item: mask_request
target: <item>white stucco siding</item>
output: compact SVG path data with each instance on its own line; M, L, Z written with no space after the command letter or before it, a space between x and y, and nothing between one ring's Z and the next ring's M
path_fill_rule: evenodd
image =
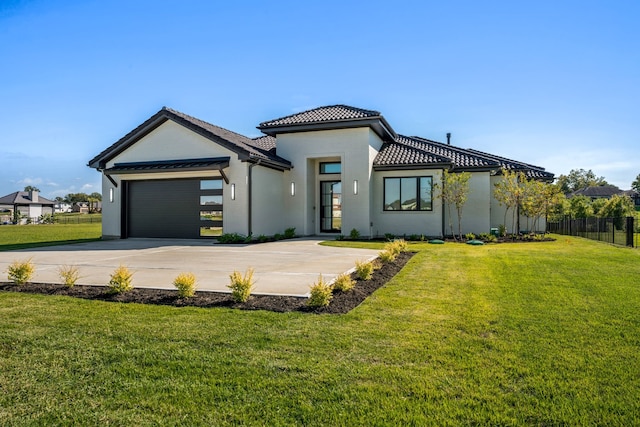
M283 176L285 216L285 227L294 226L300 234L320 234L319 215L319 191L320 181L335 179L342 180L342 233L347 234L354 228L363 236L368 236L370 231L371 166L376 153L382 144L378 136L368 126L363 128L302 132L277 135L278 154L292 162L294 168ZM326 161L341 161L342 171L339 176L319 175L319 163ZM295 186L295 196L289 195L292 181ZM357 180L358 192L354 195L354 184Z
M467 200L462 210L462 234L471 233L477 234L490 232L491 224L491 191L490 172L472 172L469 182L469 191ZM445 209L446 215L452 215L451 218L447 216L445 222L447 235L451 235L450 219L456 234L458 233L458 215L455 206L451 206L451 212L447 206Z
M254 236L264 235L269 236L282 232L289 226L284 223L283 212L284 195L283 192L283 172L259 166L254 166L252 172L252 232ZM297 229L295 233L300 233Z
M442 201L437 197L438 191L434 188L432 192L432 211L384 211L384 177L432 177L432 184L441 183L442 169L421 169L417 170L382 171L373 172L372 181L372 228L374 236L382 236L387 233L400 236L416 234L428 237L440 237L442 233Z

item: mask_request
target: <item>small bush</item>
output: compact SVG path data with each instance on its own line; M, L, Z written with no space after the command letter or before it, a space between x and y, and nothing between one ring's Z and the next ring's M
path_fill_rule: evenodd
M388 250L384 250L380 252L379 253L379 259L384 263L392 262L396 260L397 255L394 251Z
M395 235L391 233L385 233L384 235L386 240L391 241L393 241L395 237Z
M392 253L396 256L400 254L401 252L405 252L408 251L408 244L405 240L401 239L398 239L385 244L384 249L385 250Z
M357 229L353 228L350 232L350 239L352 240L356 240L360 238L360 233Z
M120 265L114 272L111 276L108 286L111 293L119 294L130 291L134 288L132 282L133 273L124 265Z
M181 273L174 279L173 284L177 289L180 298L189 298L194 296L197 288L197 281L196 276L192 273Z
M486 239L485 239L487 242L494 243L498 241L498 238L496 236L492 235L488 235Z
M409 240L412 241L419 241L421 237L420 235L416 234L412 234L409 236Z
M372 277L374 269L374 265L370 262L366 261L356 261L356 273L358 277L362 280L370 280Z
M257 240L261 243L267 242L269 239L268 237L262 234L257 237Z
M276 233L274 236L274 240L279 241L279 240L283 240L284 239L284 235L279 233Z
M498 230L499 236L503 237L506 236L506 226L504 224L500 224L502 225L499 225L499 232Z
M287 239L291 239L296 237L295 232L295 227L289 227L291 228L287 228L284 232L284 238Z
M465 234L466 239L469 240L474 240L476 237L477 236L473 233L469 233Z
M337 236L336 236L335 240L339 241L343 241L345 237L345 236L341 234Z
M67 266L65 265L58 268L58 273L64 285L70 288L74 286L80 277L78 268L74 266Z
M333 284L333 289L341 291L346 292L354 288L356 282L352 279L350 275L344 273L337 276Z
M17 285L21 285L26 283L32 278L35 271L35 266L29 258L28 260L24 261L14 261L7 269L8 279Z
M252 268L248 268L244 276L238 271L234 271L230 276L231 283L227 286L232 292L232 297L235 302L242 303L248 300L254 285L253 277L254 271Z
M247 237L239 234L237 233L227 233L220 235L218 238L218 242L224 244L230 244L243 243L246 239Z
M307 304L310 307L323 307L328 306L333 296L332 293L332 288L329 284L324 281L322 275L320 275L318 281L310 287L310 295Z
M253 239L252 235L250 234L244 239L244 243L252 243Z

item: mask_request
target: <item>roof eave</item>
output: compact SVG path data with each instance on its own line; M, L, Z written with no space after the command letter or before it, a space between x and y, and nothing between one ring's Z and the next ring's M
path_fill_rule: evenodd
M404 164L382 165L373 165L373 170L378 171L406 170L427 169L448 169L451 167L451 163L415 163L413 164Z
M326 121L320 121L296 124L258 126L257 129L270 136L275 136L278 134L302 132L322 130L331 130L364 127L371 127L384 141L393 141L398 136L383 116L376 116L374 117L356 118Z

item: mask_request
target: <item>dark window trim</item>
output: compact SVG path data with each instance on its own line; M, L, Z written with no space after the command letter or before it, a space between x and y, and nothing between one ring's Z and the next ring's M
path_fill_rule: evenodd
M330 161L326 162L320 162L319 165L319 174L324 175L341 174L342 172L341 161ZM335 164L340 165L340 171L336 172L323 172L323 166L326 165L333 165Z
M433 212L433 176L431 175L420 176L397 176L383 177L383 195L382 199L383 209L384 212ZM400 181L399 195L400 199L400 207L402 206L402 202L401 198L402 194L402 179L406 179L408 178L412 178L416 180L416 199L417 209L413 210L404 209L387 209L385 201L386 199L386 195L387 179L399 179ZM431 180L430 192L431 198L431 207L428 209L421 209L420 186L420 178L430 178Z

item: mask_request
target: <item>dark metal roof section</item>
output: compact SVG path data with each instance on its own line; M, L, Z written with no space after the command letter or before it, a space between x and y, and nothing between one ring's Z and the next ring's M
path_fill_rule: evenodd
M383 116L377 111L358 108L345 105L333 105L320 107L295 114L264 122L259 125L258 129L268 135L274 136L279 133L286 133L306 131L337 129L368 126L372 128L383 140L388 141L395 139L397 135Z
M38 195L38 202L32 202L30 192L18 191L2 197L0 199L0 205L29 205L33 204L44 205L54 205L56 202L48 199Z
M171 120L220 145L238 154L239 158L244 161L259 162L266 166L281 170L290 169L292 164L288 161L254 145L251 139L239 134L211 124L196 118L163 106L161 110L105 150L89 161L88 166L99 169L104 169L107 162L125 150L150 133L168 120Z
M230 157L221 157L217 158L193 159L158 161L137 162L121 163L117 163L111 168L103 170L106 175L116 174L127 174L145 172L189 171L216 170L221 170L229 166Z
M404 136L400 136L393 142L384 143L374 160L373 166L375 170L396 169L408 169L438 167L443 167L448 168L452 166L452 162L449 158L435 154L414 143L408 138Z

